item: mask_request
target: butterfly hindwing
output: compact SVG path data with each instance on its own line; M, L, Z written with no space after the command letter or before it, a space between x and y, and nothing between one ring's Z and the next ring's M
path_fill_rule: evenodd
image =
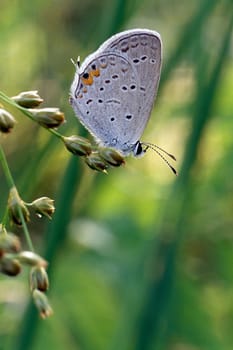
M138 117L138 125L136 138L139 139L143 131L150 116L153 105L157 92L160 78L162 53L162 44L160 36L157 32L145 29L136 29L123 32L115 35L105 42L99 49L98 51L113 50L127 56L127 58L133 65L137 72L137 77L139 82L138 101L140 108L140 114Z

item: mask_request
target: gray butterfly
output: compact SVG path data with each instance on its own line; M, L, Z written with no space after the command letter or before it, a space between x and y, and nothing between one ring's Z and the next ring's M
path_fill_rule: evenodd
M80 67L77 63L75 77L71 87L71 95L70 102L81 123L86 127L100 145L107 147L111 147L119 151L125 156L131 153L135 155L140 155L149 147L155 148L155 151L161 155L157 149L166 152L157 146L139 141L149 119L157 91L160 77L161 67L162 45L160 35L155 31L144 29L133 29L114 35L101 45L97 51L87 57Z
M156 94L160 77L161 63L161 41L160 36L157 32L141 29L136 29L123 32L115 35L102 44L98 50L86 58L81 67L77 67L75 77L71 87L71 103L82 124L87 128L102 145L115 148L126 155L133 151L137 153L138 146L138 142L148 121Z

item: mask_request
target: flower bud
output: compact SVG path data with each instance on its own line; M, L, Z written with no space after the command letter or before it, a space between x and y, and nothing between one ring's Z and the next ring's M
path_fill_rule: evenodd
M47 261L42 258L42 257L35 253L30 251L23 251L17 254L17 259L23 264L25 264L31 266L35 266L42 267L46 268L48 264Z
M20 209L22 212L22 214L26 222L28 222L30 218L30 215L28 210L24 202L20 197L15 187L12 187L9 194L8 203L8 208L10 217L13 222L17 225L21 226L22 224L21 218L20 215Z
M63 137L63 141L68 151L69 151L75 155L82 156L86 156L92 153L92 147L90 141L82 137L74 135L73 135L69 137Z
M106 173L107 173L108 166L104 160L97 154L99 153L92 153L84 159L86 163L91 169Z
M36 213L39 217L44 216L48 217L50 219L55 210L54 204L54 200L51 199L47 197L42 197L33 201L30 205L35 211Z
M41 317L44 319L52 315L53 313L53 311L48 301L48 299L44 293L36 289L34 289L32 293L33 301L39 312Z
M31 290L37 289L41 291L47 291L49 287L49 283L48 276L46 270L42 267L40 267L36 266L31 269L30 278L30 286Z
M14 276L18 275L21 271L21 266L18 260L14 258L10 257L7 256L7 255L3 255L0 261L0 271L4 274L10 276Z
M22 92L15 96L11 98L19 105L25 108L34 108L39 106L43 101L43 99L39 96L38 91L25 91L27 92Z
M19 252L21 248L21 244L19 238L15 235L12 233L7 232L5 228L2 227L2 225L0 225L0 255L2 255L5 253L15 253Z
M124 159L120 153L115 150L111 148L101 148L97 150L101 158L110 165L115 167L120 166L125 163Z
M0 109L0 131L4 133L9 133L14 126L16 122L15 118L7 111L5 109L1 108Z
M35 121L36 121L41 125L44 127L49 128L56 128L60 126L65 120L64 115L65 114L58 109L60 108L43 108L41 109L30 109L30 111Z

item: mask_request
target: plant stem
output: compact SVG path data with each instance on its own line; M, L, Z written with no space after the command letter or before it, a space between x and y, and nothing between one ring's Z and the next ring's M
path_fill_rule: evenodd
M15 184L9 168L8 165L5 155L5 154L1 145L0 146L0 161L2 165L7 181L9 186L9 188L15 187Z
M8 184L8 185L11 190L14 186L16 190L16 187L6 159L5 154L1 145L0 146L0 161L2 165ZM23 215L22 210L20 206L18 206L18 208L20 219L22 223L24 233L28 246L31 251L34 251L33 245L30 236L26 223L26 222ZM6 218L7 216L5 212L4 218L4 222L6 222Z
M34 252L34 249L33 244L31 239L30 234L27 227L22 211L21 207L19 206L18 208L20 219L21 220L24 233L26 241L28 245L30 251Z

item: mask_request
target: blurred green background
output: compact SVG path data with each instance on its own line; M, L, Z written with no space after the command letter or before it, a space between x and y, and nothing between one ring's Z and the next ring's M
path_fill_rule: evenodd
M67 123L58 130L65 135L78 134L85 135L68 102L69 89L74 76L74 68L69 59L80 55L82 60L112 34L131 28L148 28L161 32L164 48L162 75L156 105L142 139L157 144L176 155L179 174L177 179L161 160L151 150L141 159L128 158L125 167L111 169L108 175L98 174L87 168L80 159L71 156L57 139L11 108L18 122L10 136L0 138L21 196L26 201L45 195L56 199L56 212L52 221L33 219L29 227L37 251L48 259L51 285L49 297L55 312L52 318L41 321L30 299L27 268L18 278L0 276L0 349L35 350L43 349L118 350L164 350L233 349L233 123L233 51L232 40L233 0L144 0L98 0L49 0L0 0L0 64L1 90L10 96L26 90L37 90L45 100L44 105L60 107L66 114ZM0 214L4 213L8 192L4 174L0 170Z

